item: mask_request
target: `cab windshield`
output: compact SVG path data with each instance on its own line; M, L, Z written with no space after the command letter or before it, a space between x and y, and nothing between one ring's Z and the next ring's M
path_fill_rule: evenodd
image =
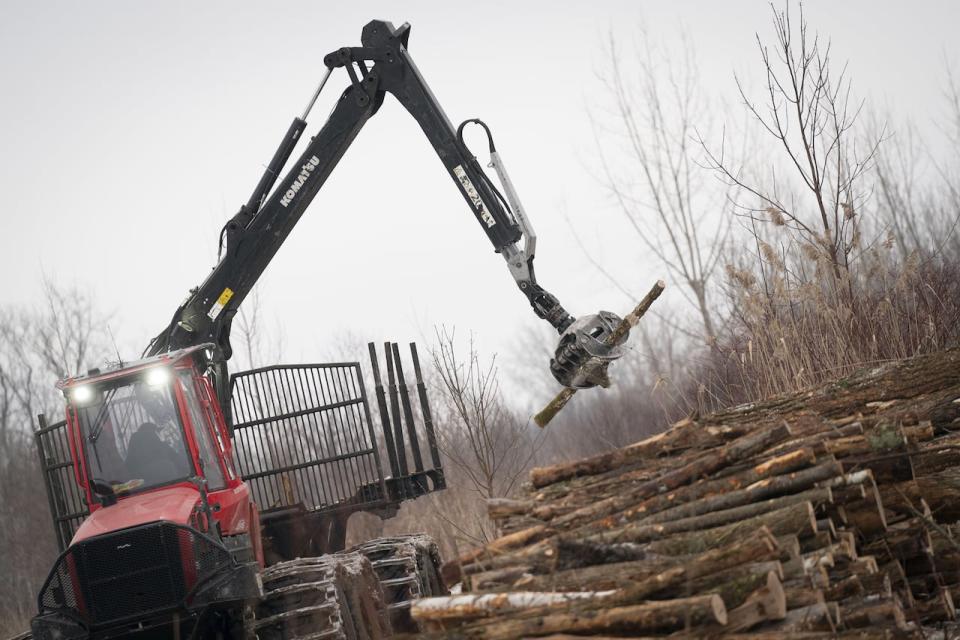
M84 403L75 403L81 429L90 479L111 486L116 494L124 494L184 480L194 475L169 375L157 375L157 370L150 370L145 376L125 380L111 386L101 387Z

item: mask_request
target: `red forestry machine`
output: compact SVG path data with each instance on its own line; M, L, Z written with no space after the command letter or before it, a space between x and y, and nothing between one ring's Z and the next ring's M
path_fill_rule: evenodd
M573 320L556 298L537 284L533 269L535 237L484 122L470 119L454 129L408 54L409 26L374 20L362 30L362 46L341 48L323 58L327 71L302 117L295 118L248 202L225 224L220 237L221 259L203 283L192 291L168 324L151 342L141 360L67 379L59 384L67 403L65 421L50 426L42 419L37 438L59 541L63 549L39 595L32 631L35 640L83 640L177 638L380 638L409 623L405 610L413 598L442 592L436 545L423 535L371 540L345 552L347 518L359 510L389 518L401 502L445 487L415 349L413 354L432 468L425 468L396 344L388 347L389 404L380 381L376 351L370 346L384 441L377 443L357 363L272 367L228 375L231 323L240 305L369 117L376 113L390 92L417 121L476 218L538 316L548 321L562 336L550 370L567 387L585 387L606 381L606 367L621 351L605 342L620 319L607 311ZM332 72L342 67L350 79L326 122L284 176L280 175L306 128L306 117ZM504 192L498 189L463 142L462 132L472 122L486 130L491 160ZM390 474L380 465L384 451Z

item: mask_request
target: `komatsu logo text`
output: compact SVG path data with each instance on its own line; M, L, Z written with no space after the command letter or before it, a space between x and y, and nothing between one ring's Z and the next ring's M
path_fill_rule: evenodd
M283 207L287 207L291 201L304 184L309 176L319 164L319 160L316 156L312 156L301 168L301 172L290 186L281 199L280 203Z

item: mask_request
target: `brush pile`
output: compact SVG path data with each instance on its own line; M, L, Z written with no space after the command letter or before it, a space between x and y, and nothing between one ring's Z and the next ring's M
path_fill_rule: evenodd
M411 610L428 637L505 639L529 637L640 636L859 637L918 637L949 626L956 617L954 601L960 597L960 484L960 349L872 369L816 390L681 421L660 434L621 449L587 459L532 470L525 497L489 502L489 514L501 527L502 537L443 566L447 583L463 582L463 594L418 601Z

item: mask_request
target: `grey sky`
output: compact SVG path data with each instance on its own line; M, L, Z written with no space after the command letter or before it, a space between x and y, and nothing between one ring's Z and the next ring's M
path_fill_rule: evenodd
M563 215L624 280L643 290L660 272L647 270L625 226L598 224L618 220L589 166L595 156L586 105L603 103L594 71L603 64L602 43L608 29L622 40L633 39L640 24L657 37L676 39L682 25L695 45L706 90L735 104L733 72L758 77L754 32L769 36L770 6L761 1L699 2L365 2L9 2L0 1L0 188L5 197L0 238L0 304L35 302L42 272L59 281L93 287L103 307L116 312L115 332L126 350L138 350L162 327L191 286L198 284L215 262L217 231L247 197L286 126L301 111L323 69L322 55L341 46L358 44L361 27L372 17L413 24L410 52L454 123L476 115L488 121L539 237L537 276L576 315L604 308L621 311L629 304L584 261ZM507 351L519 331L537 322L413 120L391 98L361 134L271 266L261 286L266 317L283 325L289 359L318 358L330 338L348 329L363 339L412 339L439 323L476 331L485 349ZM944 62L960 60L955 30L960 20L958 2L818 1L806 3L810 24L833 39L837 60L849 60L856 91L899 116L910 114L925 129L940 112ZM336 73L309 123L315 132L347 79Z

